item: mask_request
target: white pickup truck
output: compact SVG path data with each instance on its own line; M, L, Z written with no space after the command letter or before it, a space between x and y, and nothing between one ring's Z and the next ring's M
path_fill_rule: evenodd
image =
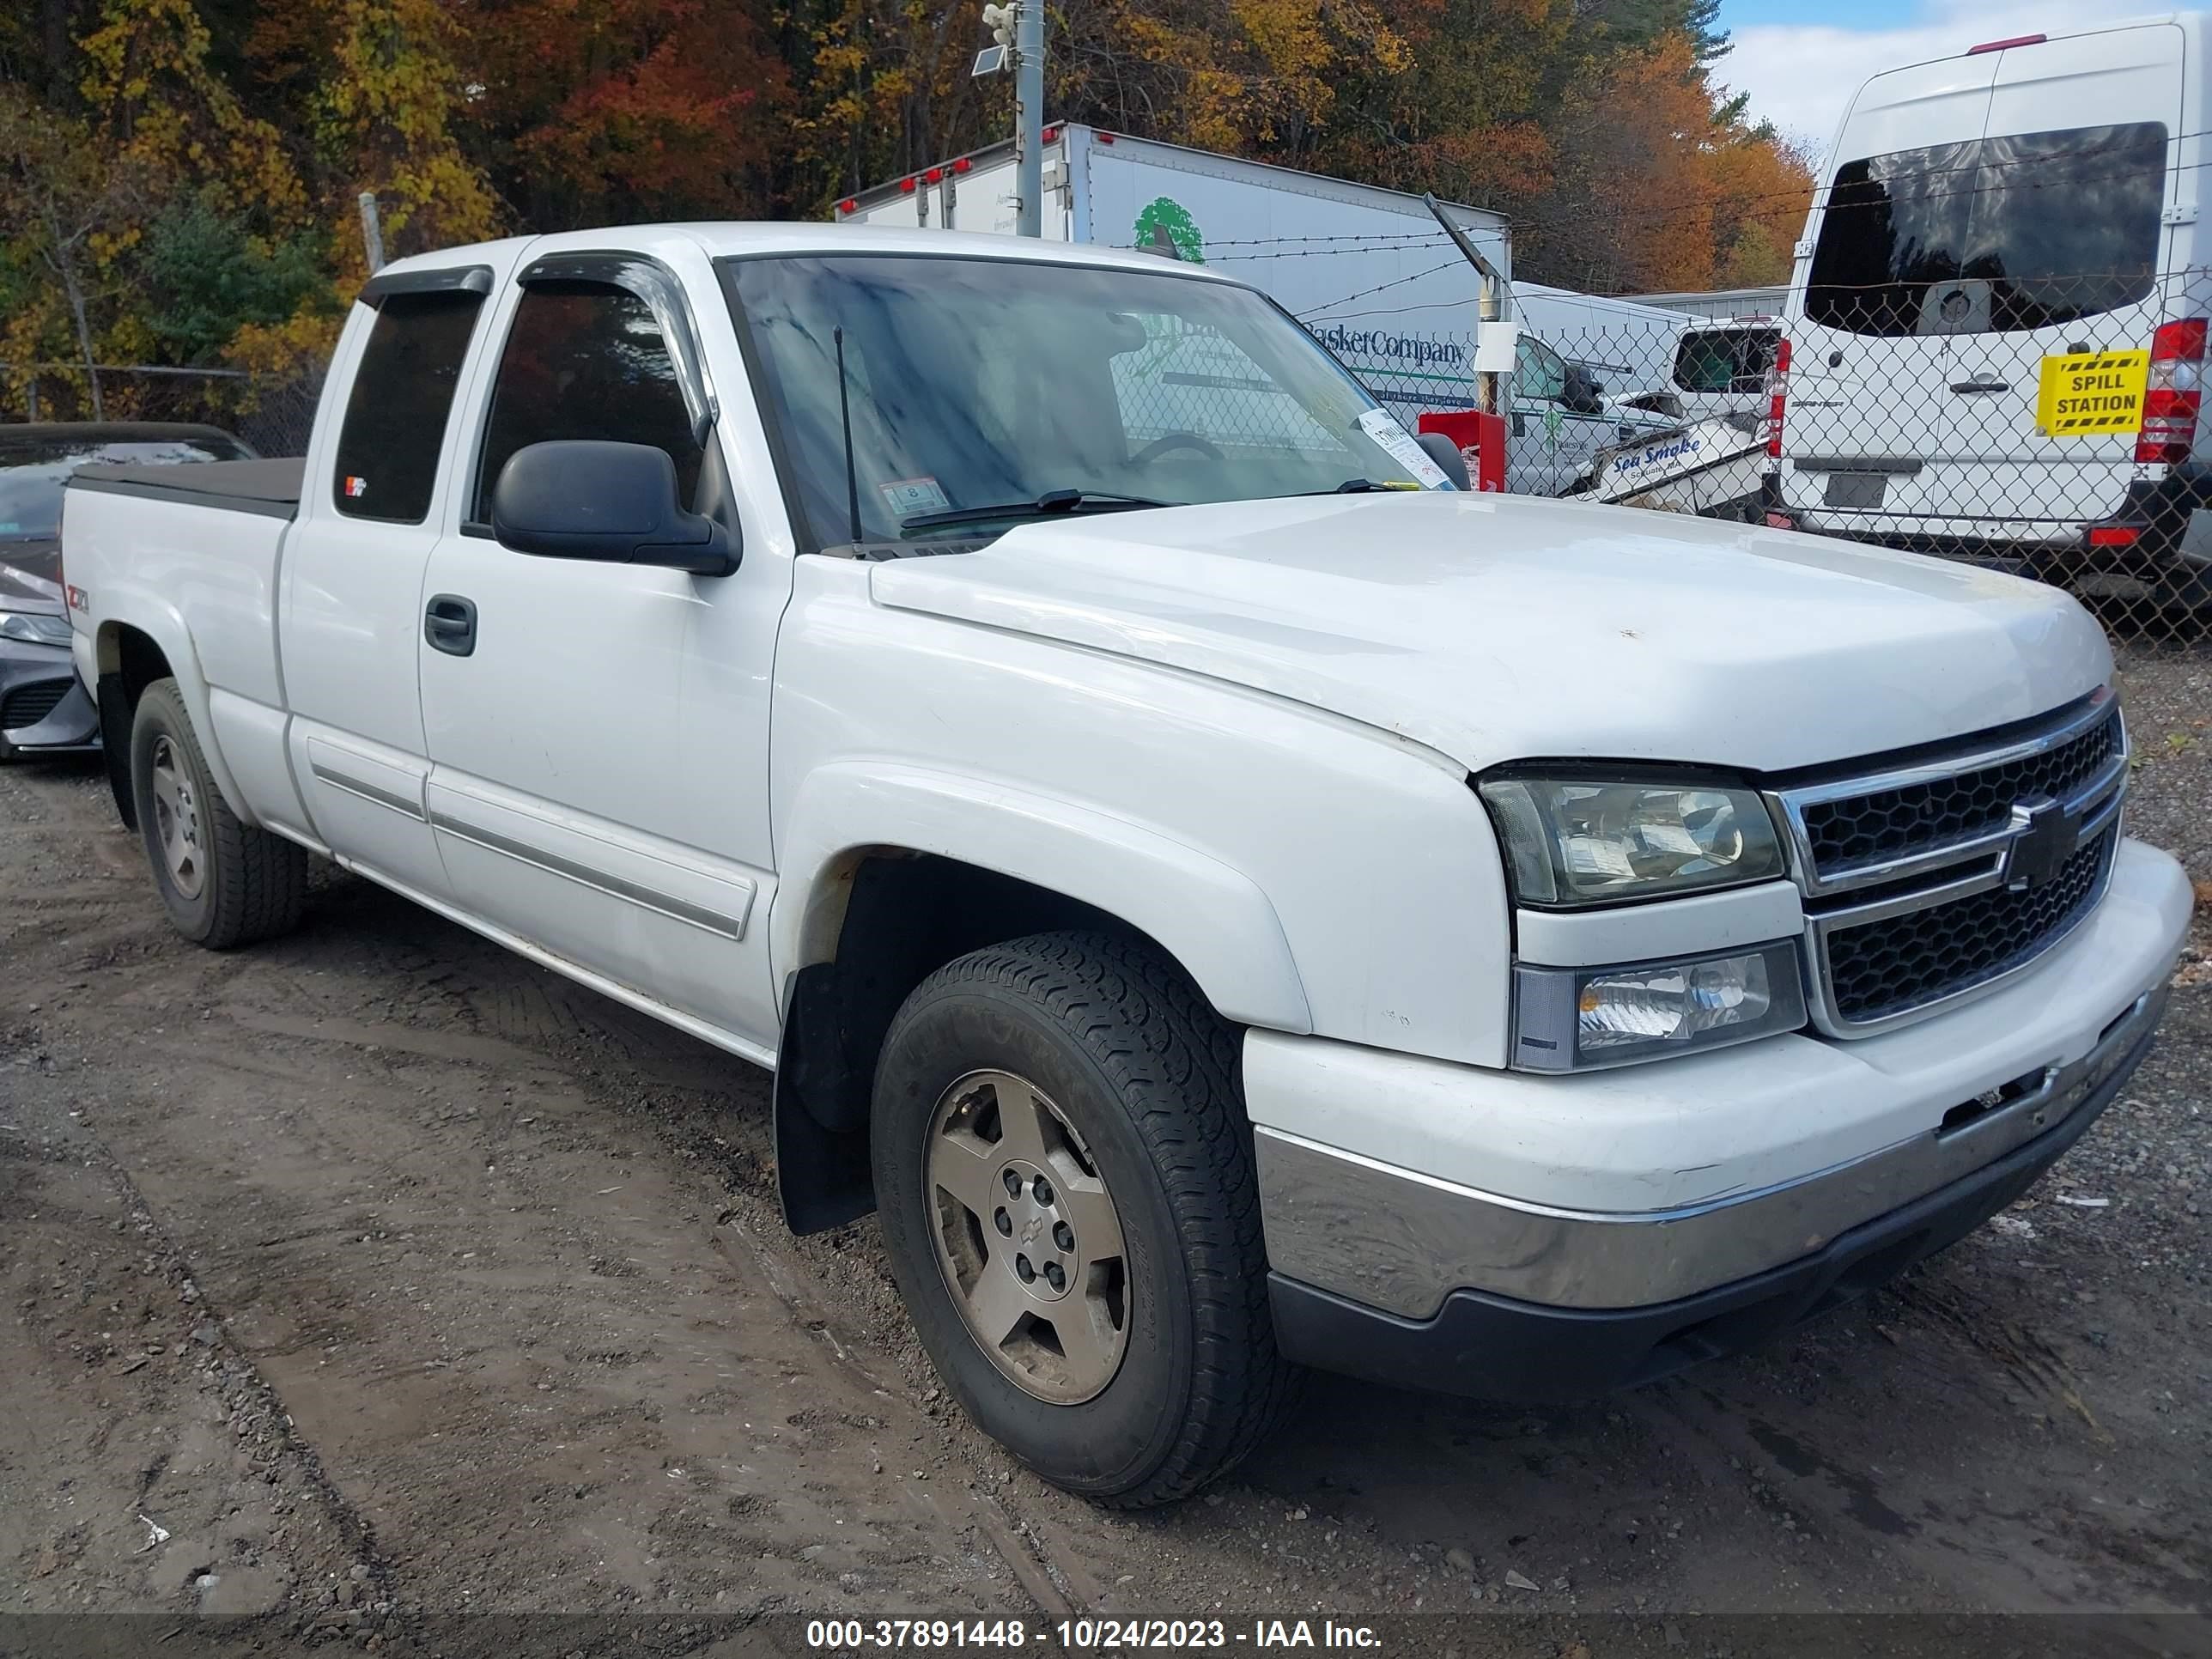
M2023 1190L2111 1102L2149 1044L2191 902L2176 863L2120 832L2129 757L2103 635L2064 594L1992 573L1760 527L1462 491L1303 329L1248 286L1152 257L955 234L794 224L595 231L459 248L393 264L370 282L345 325L305 463L86 470L70 482L63 540L76 659L101 709L118 793L176 926L213 949L246 945L294 922L310 854L337 863L775 1074L778 1180L795 1229L842 1225L874 1209L921 1340L974 1418L1053 1482L1122 1505L1186 1494L1254 1443L1310 1364L1468 1394L1549 1396L1635 1382L1775 1334L1940 1250Z

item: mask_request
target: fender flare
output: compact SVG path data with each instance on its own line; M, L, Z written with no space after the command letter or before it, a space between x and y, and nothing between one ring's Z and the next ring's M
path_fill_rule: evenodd
M100 596L102 601L94 629L95 642L104 647L103 633L111 627L135 629L153 640L167 659L215 782L233 813L246 825L258 824L223 757L211 713L209 688L188 623L173 604L144 588L130 584L111 585Z
M1175 957L1225 1019L1293 1034L1310 1033L1311 1013L1287 939L1272 902L1248 875L1155 830L1087 806L987 781L899 763L847 760L817 768L799 783L778 849L780 879L769 918L770 967L786 994L800 969L831 959L843 908L839 866L871 847L929 854L995 872L1095 907L1142 931Z

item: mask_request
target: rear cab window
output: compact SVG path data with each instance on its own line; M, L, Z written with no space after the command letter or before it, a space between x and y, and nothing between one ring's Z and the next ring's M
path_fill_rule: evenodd
M357 365L338 436L332 483L335 507L349 517L417 525L426 518L436 479L446 423L483 296L467 289L386 293Z
M1986 137L1850 160L1837 170L1814 253L1804 308L1811 323L1863 336L1914 337L2032 331L2123 308L2148 298L2155 281L2169 133L2163 123L2146 122Z

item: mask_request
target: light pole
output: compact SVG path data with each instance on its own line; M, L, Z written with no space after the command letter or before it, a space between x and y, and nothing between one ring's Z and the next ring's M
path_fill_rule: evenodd
M1016 69L1015 101L1018 209L1017 234L1031 238L1042 237L1042 221L1044 28L1042 0L1016 0Z

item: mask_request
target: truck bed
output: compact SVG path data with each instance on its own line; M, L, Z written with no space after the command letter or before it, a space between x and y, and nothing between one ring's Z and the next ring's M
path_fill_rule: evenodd
M211 463L185 467L155 465L115 465L83 466L70 477L69 488L186 503L290 520L295 516L303 486L304 457Z

